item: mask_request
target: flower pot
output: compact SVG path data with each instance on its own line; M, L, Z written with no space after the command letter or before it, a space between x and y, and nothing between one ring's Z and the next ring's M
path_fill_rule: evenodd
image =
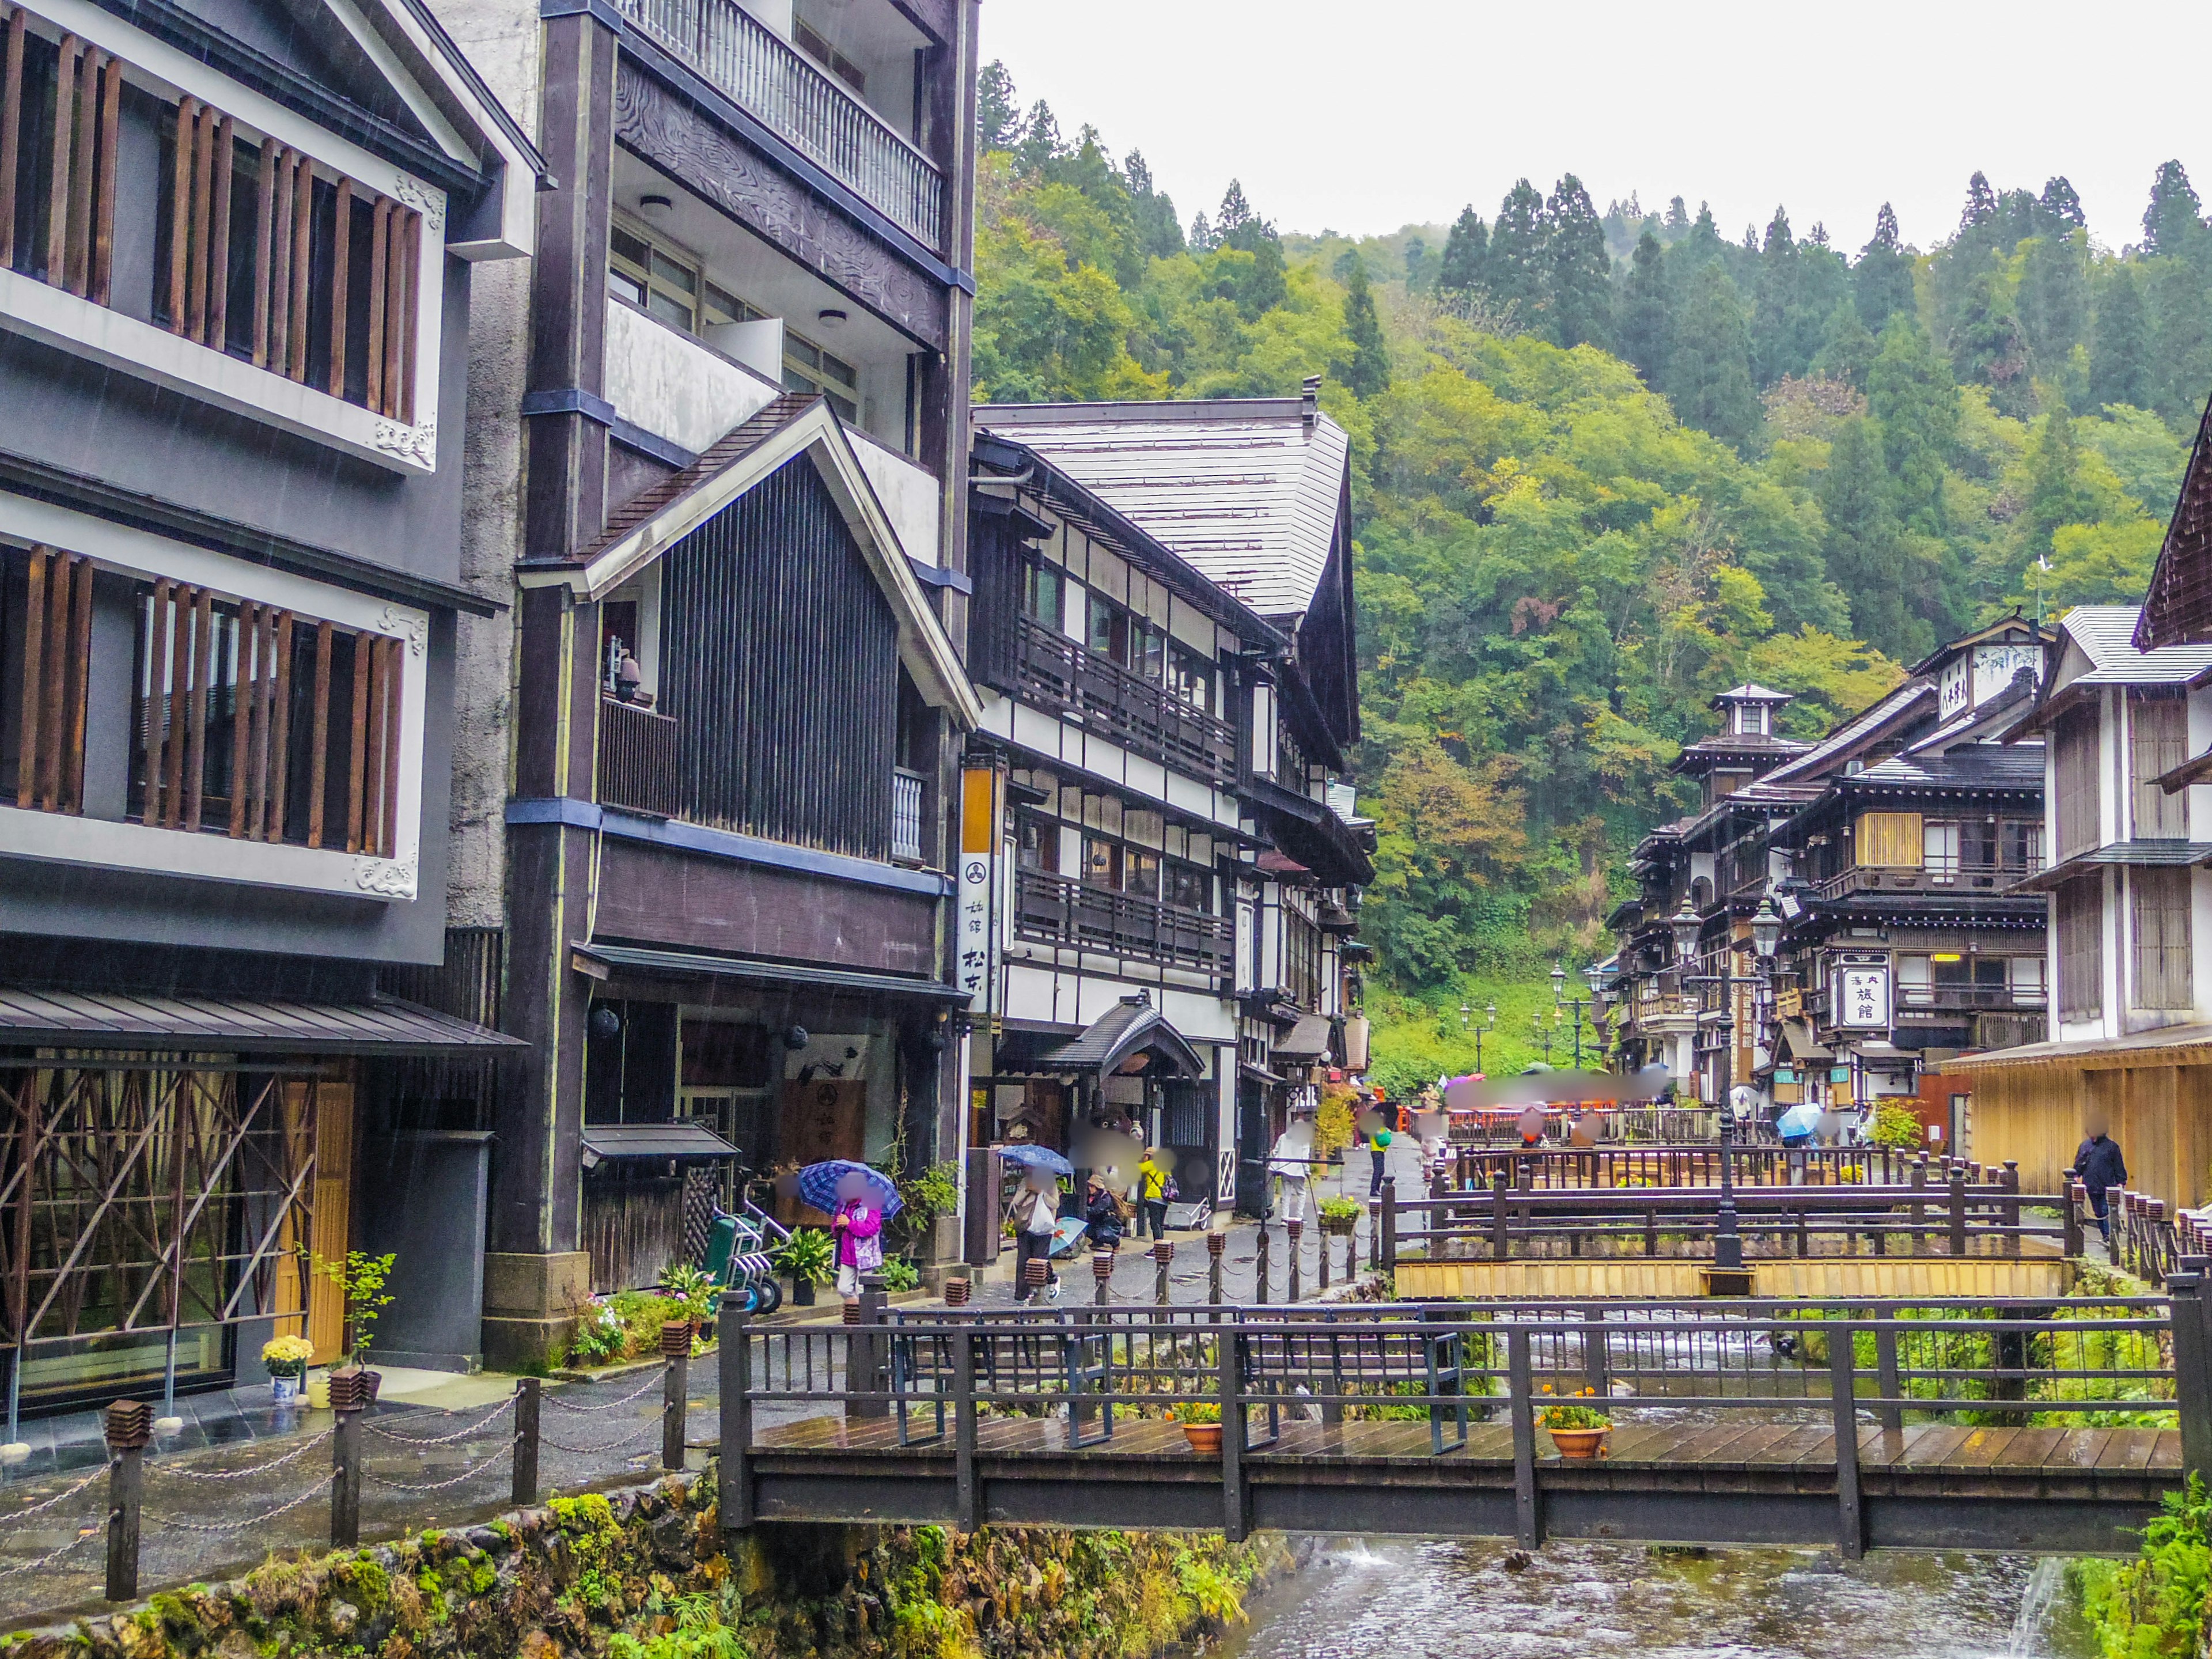
M965 1278L947 1279L944 1285L944 1301L948 1307L960 1307L967 1304L972 1288L972 1280Z
M329 1372L324 1372L312 1373L306 1378L306 1395L307 1402L311 1408L325 1411L331 1407Z
M802 1275L794 1277L793 1283L792 1302L794 1306L809 1307L816 1304L816 1286L811 1278Z
M270 1377L272 1403L281 1407L296 1405L303 1394L303 1379L298 1376L276 1375Z
M1561 1456L1565 1459L1594 1460L1605 1455L1605 1437L1610 1431L1610 1425L1595 1427L1573 1428L1552 1428L1547 1431Z
M1180 1425L1194 1453L1201 1456L1218 1458L1221 1454L1223 1426L1219 1422L1208 1423L1184 1423Z
M1323 1232L1330 1237L1351 1237L1355 1231L1357 1218L1335 1218L1323 1217L1321 1223Z

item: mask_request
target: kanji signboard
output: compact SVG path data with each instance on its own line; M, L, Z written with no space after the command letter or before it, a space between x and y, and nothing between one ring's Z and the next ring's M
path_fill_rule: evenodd
M1839 969L1831 981L1833 998L1832 1023L1838 1026L1863 1030L1887 1030L1891 1022L1889 969L1886 967L1854 966Z
M957 917L956 983L971 994L970 1013L980 1015L994 1012L995 997L996 935L994 925L995 870L1000 837L1001 773L980 767L963 772L961 848L958 863L958 906Z

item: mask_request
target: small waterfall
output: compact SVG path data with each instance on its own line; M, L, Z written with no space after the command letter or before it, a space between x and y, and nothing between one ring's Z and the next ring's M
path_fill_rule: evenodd
M2047 1557L2037 1560L2023 1591L2007 1648L2008 1659L2042 1659L2044 1638L2051 1609L2064 1578L2065 1562L2059 1558Z

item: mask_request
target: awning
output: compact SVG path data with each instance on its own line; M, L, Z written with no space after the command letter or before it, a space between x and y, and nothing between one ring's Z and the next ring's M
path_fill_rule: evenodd
M2075 854L2014 884L2007 891L2013 895L2053 891L2074 878L2098 866L2178 867L2212 862L2212 843L2174 839L2141 838L2109 844Z
M737 1148L703 1125L686 1120L665 1122L614 1125L586 1124L580 1135L588 1165L593 1159L658 1159L684 1158L733 1159L740 1155Z
M664 976L723 978L754 984L845 991L965 1006L972 994L941 981L825 967L726 957L595 942L574 947L576 956L611 967Z
M1784 1020L1782 1027L1783 1042L1794 1059L1833 1060L1834 1056L1832 1049L1818 1043L1811 1034L1809 1022L1801 1019Z
M1111 1073L1121 1068L1130 1058L1141 1053L1149 1056L1146 1070L1164 1070L1194 1079L1203 1075L1204 1063L1188 1042L1151 1002L1146 993L1123 998L1073 1040L1045 1052L1039 1059L1040 1069L1060 1073L1090 1072Z
M1295 1064L1315 1064L1328 1057L1333 1039L1333 1025L1329 1018L1319 1014L1303 1015L1288 1036L1273 1045L1273 1058Z
M0 988L0 1046L26 1046L317 1055L495 1057L529 1047L519 1038L411 1003L380 998L361 1003L331 1003L224 997L127 995Z
M1255 1082L1266 1086L1289 1086L1290 1080L1267 1069L1246 1061L1239 1064L1240 1077L1244 1080Z
M1944 1070L1970 1072L2033 1066L2108 1069L2135 1065L2212 1065L2212 1024L2193 1023L2168 1026L2114 1038L2067 1042L2053 1041L1957 1056L1945 1063Z

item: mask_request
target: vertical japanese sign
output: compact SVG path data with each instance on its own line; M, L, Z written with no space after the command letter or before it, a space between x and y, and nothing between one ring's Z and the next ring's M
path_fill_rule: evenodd
M1886 967L1844 967L1832 979L1834 994L1832 1023L1839 1026L1863 1030L1887 1030L1890 1024L1889 973Z
M957 985L971 994L970 1016L994 1012L996 935L993 905L997 888L995 872L1002 813L1003 775L993 768L964 769L962 778L962 807L955 960Z

